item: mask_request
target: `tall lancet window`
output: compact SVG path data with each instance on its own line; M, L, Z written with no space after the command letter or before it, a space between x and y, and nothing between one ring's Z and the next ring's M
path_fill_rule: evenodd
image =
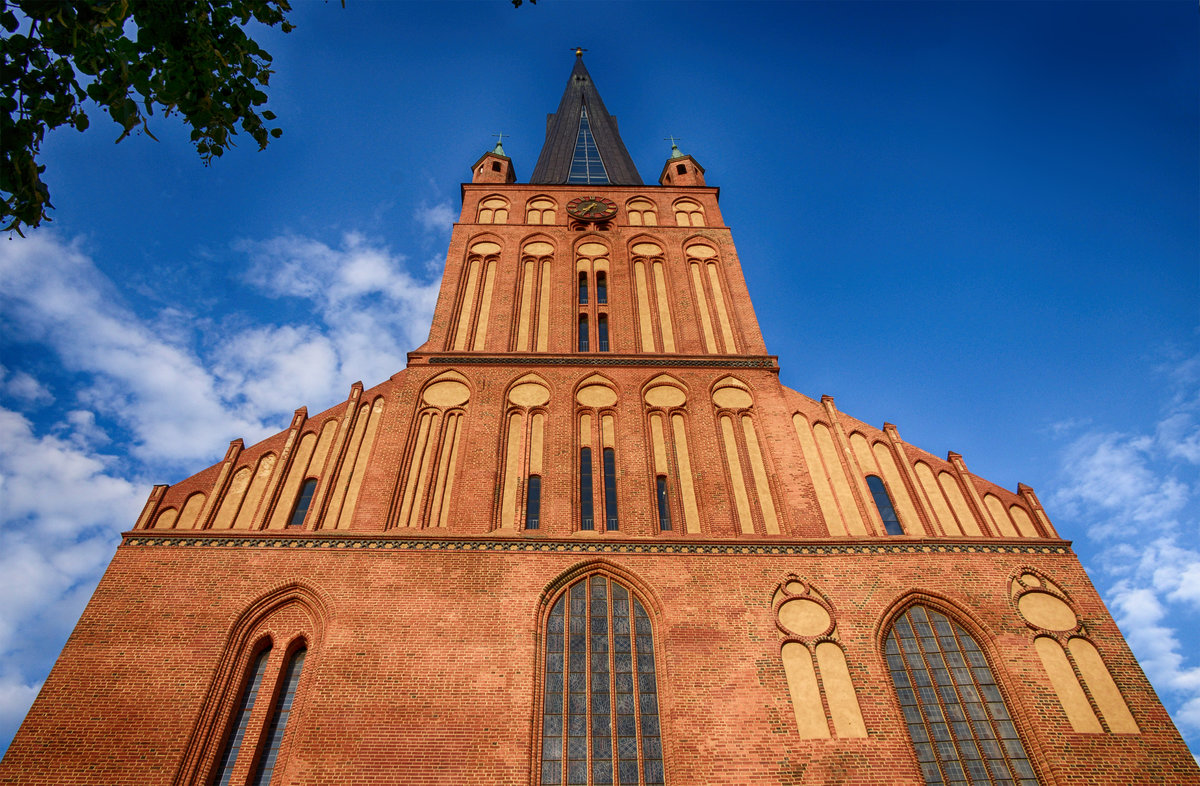
M565 784L653 786L664 783L652 625L644 606L631 590L605 575L594 575L579 579L557 598L546 621L544 686L540 783L545 786Z
M586 106L582 106L581 110L578 135L567 183L588 184L606 184L610 182L591 131Z

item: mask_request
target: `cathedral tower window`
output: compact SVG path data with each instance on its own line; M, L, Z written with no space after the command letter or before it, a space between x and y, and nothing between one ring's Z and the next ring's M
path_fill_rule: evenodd
M537 225L552 225L556 223L556 203L547 197L535 197L528 202L526 209L526 223Z
M636 198L627 203L627 207L628 223L632 226L655 226L659 223L657 221L656 206L651 202L643 198Z
M960 625L936 610L918 605L907 610L893 624L884 643L886 659L925 784L1014 784L1018 786L1037 786L1037 779L987 659L973 637Z
M660 351L673 354L676 350L673 326L668 295L668 285L662 247L655 243L639 242L632 246L633 266L641 350L645 352Z
M211 782L215 786L227 786L230 781L257 695L261 686L271 648L269 642L256 657L251 671L243 687L237 710L231 722L231 729L224 746Z
M673 207L677 226L683 226L702 227L706 226L704 214L702 206L694 201L689 199L680 199L674 203Z
M650 464L653 474L652 491L657 511L660 531L672 530L672 504L679 505L685 532L692 535L700 531L700 518L694 483L686 429L686 393L678 381L666 375L653 379L643 392L643 400L647 410L649 433Z
M658 709L657 677L652 624L644 605L631 589L607 575L593 575L576 580L556 598L546 619L539 783L545 786L564 784L635 784L655 786L665 783Z
M585 530L595 530L594 515L592 454L591 447L581 447L580 452L579 467L580 489L580 529Z
M512 348L517 351L531 351L544 352L549 350L549 328L553 254L554 246L541 240L526 243L522 249L522 263L518 288L518 305L516 313L516 326Z
M868 475L866 479L868 487L872 494L877 509L884 524L885 530L888 535L903 535L904 531L898 519L890 497L881 478L874 475Z
M482 241L473 244L470 248L458 290L458 311L454 320L450 348L456 351L483 349L486 337L496 270L499 260L500 245L489 241Z
M260 756L253 781L253 786L267 786L271 781L290 714L292 709L307 650L302 646L291 654L284 672L280 693L272 710L270 724L266 733L266 746Z
M526 512L525 529L534 530L540 528L541 477L537 475L531 475L528 479L527 485Z
M579 504L581 529L599 529L597 518L605 530L616 530L619 526L615 418L612 409L617 400L616 392L610 387L608 381L595 374L577 391L576 396L579 437ZM595 503L598 498L604 508L596 516Z
M615 453L614 449L606 446L603 450L603 478L604 498L607 530L614 531L619 529L617 505Z
M577 347L582 352L593 348L597 351L609 351L607 314L598 314L596 306L607 302L607 273L609 262L609 248L602 243L586 240L579 244L575 251L578 280L578 303L580 331ZM585 334L585 324L589 330L592 325L596 326L597 335L590 341Z
M670 509L667 488L667 478L663 475L656 475L656 497L659 528L662 531L669 531L673 528L671 526Z
M509 390L507 397L508 409L506 433L501 437L500 453L504 458L500 503L499 525L501 529L513 530L522 526L518 516L523 509L525 515L524 529L538 529L541 521L541 491L546 417L550 391L541 378L533 373L520 378Z
M687 247L686 252L696 307L700 320L706 353L714 354L733 354L737 352L731 316L724 297L716 250L707 245L699 244Z
M498 196L489 196L481 200L478 210L477 223L484 224L506 224L508 220L509 204L507 200Z
M609 180L604 164L592 133L586 105L581 105L578 134L567 182L574 184L608 184Z

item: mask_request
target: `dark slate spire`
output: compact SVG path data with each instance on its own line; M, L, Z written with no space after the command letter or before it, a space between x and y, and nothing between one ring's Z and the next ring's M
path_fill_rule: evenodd
M546 138L529 183L538 184L601 183L616 185L642 185L642 181L619 135L616 118L609 115L582 59L582 50L576 49L576 61L557 112L548 116Z

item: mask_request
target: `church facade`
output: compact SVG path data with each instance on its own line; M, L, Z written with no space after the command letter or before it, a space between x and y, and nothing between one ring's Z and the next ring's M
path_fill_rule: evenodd
M173 486L157 486L123 542L0 766L0 783L107 784L819 784L1104 784L1200 782L1200 772L1078 560L1027 486L1007 490L972 474L959 454L937 457L903 441L895 425L872 426L780 384L778 360L764 346L729 228L698 161L674 148L654 186L643 183L579 53L530 180L522 183L500 145L474 163L453 231L430 335L397 374L318 414L298 409L287 429L253 446L235 440L221 462Z

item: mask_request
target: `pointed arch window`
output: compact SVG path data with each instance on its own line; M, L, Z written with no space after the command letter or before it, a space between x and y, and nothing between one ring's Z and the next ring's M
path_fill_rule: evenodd
M983 651L964 628L937 611L918 605L909 609L895 621L885 641L885 655L925 784L986 784L1024 786L1037 786L1037 779Z
M230 733L221 754L218 765L210 782L215 786L225 786L229 784L247 727L252 709L262 682L271 648L268 644L258 655L243 690L237 711L232 720Z
M308 478L303 482L294 508L291 516L287 524L288 528L297 527L302 527L316 489L317 483L317 478Z
M881 478L875 475L867 475L866 480L871 492L877 509L884 524L886 533L890 535L903 535L904 531L900 523L890 496Z
M294 700L307 650L302 646L290 655L284 674L280 694L272 711L270 724L266 736L266 746L259 759L253 781L253 786L265 786L270 783Z
M546 620L540 785L549 786L561 784L658 786L665 781L658 711L657 677L651 620L642 603L628 587L605 575L592 575L573 582L555 601Z

